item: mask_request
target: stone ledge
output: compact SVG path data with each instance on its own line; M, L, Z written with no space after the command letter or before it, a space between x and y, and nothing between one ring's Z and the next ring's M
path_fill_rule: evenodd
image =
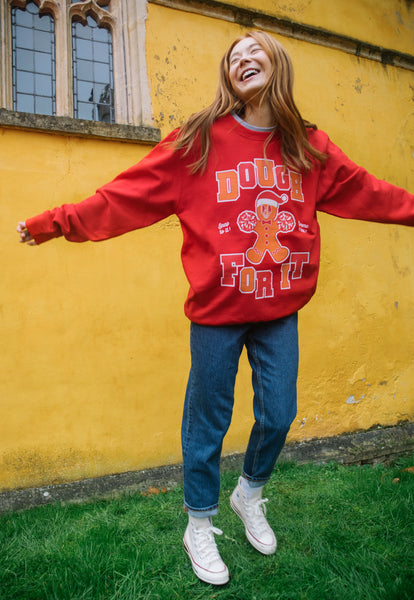
M159 129L153 127L111 123L98 122L67 117L42 115L12 111L0 107L0 127L29 130L52 134L67 135L107 140L113 140L134 143L157 144L161 138Z
M409 422L393 427L383 428L379 427L368 431L300 442L285 445L279 461L296 462L300 464L337 462L344 465L365 464L390 461L400 456L414 451L414 424ZM55 502L78 502L100 497L107 497L121 492L138 493L146 491L150 486L171 488L182 481L182 465L173 465L151 469L117 474L71 482L66 484L52 485L35 488L9 491L0 493L0 514L18 510L22 510ZM244 454L233 454L222 459L222 470L241 468Z

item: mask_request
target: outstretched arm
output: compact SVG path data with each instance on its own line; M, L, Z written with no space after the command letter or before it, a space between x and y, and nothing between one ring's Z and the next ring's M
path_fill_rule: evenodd
M356 219L381 223L387 223L414 226L414 195L404 189L378 179L356 164L328 139L324 150L328 154L328 158L321 170L321 177L319 183L317 209L330 214L344 218Z
M176 212L181 192L181 174L185 167L180 154L172 149L169 141L173 139L174 131L170 137L156 146L137 164L118 175L114 180L99 188L95 194L80 202L65 204L39 214L20 222L17 229L21 242L31 245L39 245L49 240L62 236L72 242L99 241L118 236L133 230L148 226L169 216Z
M26 227L26 223L23 221L24 222L19 222L17 227L17 231L20 235L20 243L25 243L30 246L32 246L36 245L36 243Z

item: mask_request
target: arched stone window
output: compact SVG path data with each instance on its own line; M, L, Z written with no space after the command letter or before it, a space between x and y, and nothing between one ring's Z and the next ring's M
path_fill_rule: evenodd
M72 19L72 48L74 117L97 121L114 122L114 97L112 36L110 30L106 28L99 28L97 23L91 16L87 16L85 22Z
M31 0L0 0L0 107L12 110L136 125L152 125L152 112L145 58L145 27L147 4L145 0ZM27 48L27 40L21 47L17 40L24 26L34 45L47 36L49 40L49 50L39 50L36 45ZM31 25L22 23L31 20ZM47 26L47 32L42 29Z
M55 114L55 81L55 45L54 20L52 16L48 14L40 15L37 5L33 2L28 2L25 8L13 7L11 11L12 39L12 70L13 92L13 109L18 111L49 115Z

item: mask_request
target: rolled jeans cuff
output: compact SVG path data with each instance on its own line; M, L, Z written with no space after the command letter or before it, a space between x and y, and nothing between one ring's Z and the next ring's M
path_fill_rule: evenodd
M246 475L244 471L242 471L242 476L248 483L249 487L254 488L259 488L264 486L269 480L269 478L259 480L257 479L253 479L247 475Z
M189 508L188 506L184 504L184 508L188 515L192 517L199 518L204 518L214 516L218 514L218 506L217 506L203 510L197 510Z

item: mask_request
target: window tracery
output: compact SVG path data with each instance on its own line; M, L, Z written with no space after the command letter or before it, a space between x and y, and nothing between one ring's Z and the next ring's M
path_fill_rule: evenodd
M113 16L108 12L109 8L110 0L85 0L83 1L71 3L69 10L69 14L71 19L79 20L83 25L87 25L87 17L92 16L97 22L99 27L105 27L112 28L113 24Z

